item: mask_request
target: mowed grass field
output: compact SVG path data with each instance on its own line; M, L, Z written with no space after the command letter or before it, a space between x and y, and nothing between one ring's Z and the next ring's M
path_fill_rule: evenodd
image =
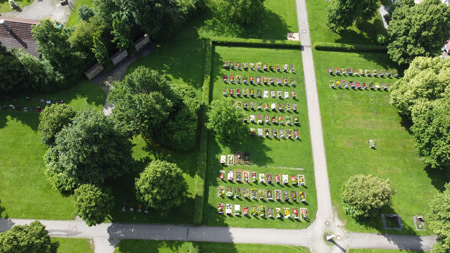
M55 241L60 243L60 245L58 248L57 252L64 253L93 253L94 251L94 246L89 239L67 238L52 238L53 243Z
M205 203L203 221L205 225L218 226L289 228L306 228L310 223L296 221L292 219L276 219L253 217L231 217L217 214L217 203L241 204L241 206L264 205L267 213L267 207L294 208L307 207L309 214L309 218L313 221L317 207L310 139L309 132L301 56L301 50L295 50L229 47L222 47L216 46L213 55L213 71L211 85L212 99L223 99L222 92L223 88L236 90L246 88L255 89L255 98L234 97L235 101L260 103L264 104L277 103L282 103L283 105L296 103L298 107L298 113L282 111L270 112L262 110L246 110L246 114L262 115L299 117L300 126L289 126L277 124L266 124L260 125L249 123L248 127L258 128L285 129L299 129L300 140L293 140L274 138L251 137L250 134L239 142L228 146L223 145L217 142L213 134L209 134L208 147L207 180L207 203ZM218 185L238 187L246 187L260 189L279 189L283 191L306 191L307 204L256 200L240 200L218 197ZM219 179L220 170L230 171L237 169L251 172L264 173L272 173L275 181L275 174L305 175L307 188L301 187L270 185L266 184L226 183ZM255 76L267 77L294 78L297 87L280 86L276 85L226 84L221 81L224 74L229 75ZM255 63L259 62L277 65L294 64L296 73L286 73L228 70L223 69L223 61ZM234 154L238 151L250 153L250 166L238 165L225 167L220 164L220 155ZM256 90L295 91L298 99L257 98Z
M196 246L202 252L229 253L231 252L240 253L305 253L310 251L306 248L294 246L270 245L242 244L199 242L162 241L127 240L121 240L121 241L115 251L116 253L135 252L149 252L170 253L174 252L185 253L191 252L191 249Z
M0 209L1 217L39 219L71 219L75 217L73 211L72 198L63 196L57 191L53 189L45 177L44 172L45 167L43 157L47 148L40 140L40 134L37 129L39 122L39 113L35 111L31 112L0 110ZM63 99L76 110L89 109L102 110L105 95L102 90L91 82L83 81L58 93L48 94L23 94L14 96L15 101L7 101L2 97L0 104L8 104L32 107L43 106L40 102L41 98L48 100ZM31 102L26 102L27 95L31 97Z
M423 232L415 231L413 221L413 215L425 215L429 209L428 204L431 198L443 184L440 176L432 173L428 174L420 160L416 149L414 140L405 127L395 107L389 104L390 93L385 91L334 89L329 88L329 80L340 80L344 79L362 82L379 82L394 83L397 79L389 78L330 76L327 72L327 67L335 67L375 69L387 69L392 68L387 55L368 53L349 53L314 51L314 57L321 110L329 176L332 198L340 218L346 222L347 229L356 232L376 232L402 234L431 234L430 230ZM400 214L404 227L402 231L384 229L380 215L363 223L358 223L344 213L341 197L341 191L346 179L357 174L372 174L383 179L389 179L393 188L396 192L392 199L392 204L382 209L380 213L389 214ZM376 144L375 150L369 148L368 140L375 140Z

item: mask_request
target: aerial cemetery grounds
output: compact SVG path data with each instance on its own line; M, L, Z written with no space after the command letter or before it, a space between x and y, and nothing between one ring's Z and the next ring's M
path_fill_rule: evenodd
M215 46L213 53L211 84L212 100L232 98L235 108L245 111L243 122L248 128L248 134L237 143L223 145L211 134L208 141L207 192L208 203L205 207L204 223L208 225L222 225L248 227L305 228L314 220L317 207L311 151L303 74L300 50L232 47Z

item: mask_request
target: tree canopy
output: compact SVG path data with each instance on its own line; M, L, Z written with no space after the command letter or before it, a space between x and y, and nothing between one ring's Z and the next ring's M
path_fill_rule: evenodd
M90 226L99 224L103 222L113 209L114 205L114 198L110 192L104 192L99 188L93 185L89 184L84 184L77 188L74 192L74 198L75 210L76 214L80 217Z
M166 212L181 205L185 198L188 187L186 182L183 177L181 169L175 164L164 161L156 160L149 164L136 180L135 185L136 189L137 199L149 205L149 207Z
M73 78L83 70L83 64L84 60L87 56L82 54L74 49L69 42L68 39L70 35L70 31L62 27L59 27L53 22L48 19L40 20L40 25L34 25L32 28L32 34L38 45L37 51L42 55L44 59L48 60L55 70L59 72L67 78L68 80Z
M128 171L129 167L132 166L131 149L132 145L127 135L122 132L114 123L112 119L101 114L95 111L85 111L80 113L73 119L73 123L68 127L63 128L56 136L55 146L50 147L45 156L46 168L46 174L49 179L56 188L61 191L72 191L81 184L90 183L96 185L101 185L106 178L117 177Z
M450 93L450 60L442 59L439 57L432 58L422 57L417 57L410 65L408 69L405 72L403 78L394 83L391 94L391 102L399 111L403 115L410 118L413 107L419 101L432 101L443 97L446 93Z
M219 18L223 22L229 24L236 24L242 26L246 26L251 24L255 24L258 20L258 18L264 11L264 0L209 0L208 4L210 8L214 13L214 16Z
M172 85L168 83L165 76L157 72L141 66L125 77L123 81L114 83L115 88L111 92L110 98L116 107L113 111L114 117L121 123L122 127L133 135L142 134L157 141L161 144L174 150L181 151L187 151L192 149L195 145L196 133L198 125L198 113L200 106L196 98L194 90L190 87L185 85Z
M348 180L343 187L342 196L345 206L346 213L356 219L364 219L375 216L380 208L390 203L390 199L394 192L390 184L389 180L383 180L377 177L370 175L355 175Z
M56 134L60 132L64 126L68 126L76 115L76 113L71 106L64 104L52 104L51 106L47 107L43 110L39 116L39 126L38 128L41 133L41 139L45 144L49 146L54 144Z
M450 36L450 8L439 0L426 0L419 4L415 4L413 0L405 0L396 2L388 30L388 54L393 61L401 65L406 65L411 63L415 57L422 56L435 56L439 55L441 49L445 42Z
M34 221L28 225L16 225L10 230L6 232L0 234L0 252L23 253L40 253L45 252L52 253L56 253L59 246L59 242L52 242L50 237L45 229L45 226L38 221Z
M234 141L242 139L248 131L247 127L243 123L243 119L245 115L243 111L235 108L234 101L230 98L225 99L214 100L211 104L209 111L207 113L208 121L205 126L211 131L213 131L217 138L221 141L226 143L230 143Z
M435 253L445 253L450 251L450 182L445 187L445 191L436 195L430 203L430 207L431 211L427 216L427 223L430 229L440 237L440 239L434 246L432 252Z
M355 22L359 22L371 20L375 16L378 6L378 2L375 0L334 0L331 4L328 11L328 26L335 31L341 28L346 28L352 26Z
M449 170L450 166L450 94L445 97L445 98L432 101L432 102L417 103L413 110L412 117L413 125L411 129L416 140L420 155L424 164L432 168L445 169Z
M11 52L7 50L5 46L0 42L0 63L2 67L0 69L0 76L2 77L0 80L0 91L5 92L16 91L21 90L25 87L24 83L26 83L28 77L27 73L23 71L24 68L22 64Z

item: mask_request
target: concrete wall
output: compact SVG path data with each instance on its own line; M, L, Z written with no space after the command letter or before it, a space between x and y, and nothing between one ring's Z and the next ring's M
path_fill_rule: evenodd
M116 65L122 61L122 60L128 56L128 54L127 50L123 50L122 52L119 52L115 54L111 57L111 60L114 65Z
M148 35L145 35L137 41L134 45L135 48L138 52L145 46L149 43L150 43L150 41Z
M97 63L94 65L86 71L84 73L89 80L93 79L96 76L102 71L104 70L104 68L101 64Z

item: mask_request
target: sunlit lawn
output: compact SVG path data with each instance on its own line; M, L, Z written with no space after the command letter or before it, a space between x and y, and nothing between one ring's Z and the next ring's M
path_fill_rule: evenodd
M15 2L18 6L20 8L16 9L11 9L9 2L6 0L2 0L4 1L0 1L0 13L12 12L16 12L21 10L22 9L26 6L31 5L29 4L33 3L33 0L15 0Z
M329 80L351 80L363 82L379 82L394 83L396 78L370 78L366 77L330 76L327 72L327 67L334 67L378 69L386 69L392 67L387 55L366 53L364 54L315 51L314 56L322 119L332 199L340 218L347 222L346 226L350 231L361 232L374 232L412 234L431 234L430 230L419 232L414 230L413 215L424 215L429 211L428 202L443 184L443 179L437 174L429 174L425 171L415 148L415 141L402 124L402 120L393 106L389 104L390 94L385 91L334 89L329 88ZM348 178L357 174L372 174L384 179L389 178L393 188L397 192L393 197L391 205L382 209L380 213L389 214L395 213L401 215L404 229L400 231L383 229L381 215L360 225L344 213L341 197L341 190L344 183ZM376 150L370 149L368 140L376 140Z
M201 252L230 253L234 252L238 253L242 252L249 253L305 253L310 251L305 248L294 246L272 245L264 245L264 246L253 244L241 244L200 242L191 242L169 241L155 241L133 240L122 240L119 244L115 251L116 253L135 252L150 252L169 253L173 252L186 253L192 252L191 249L197 244Z
M52 238L53 243L55 241L60 242L60 246L58 248L58 252L63 253L81 253L81 252L85 253L94 252L94 248L93 250L94 245L92 243L92 246L89 239L68 238Z

